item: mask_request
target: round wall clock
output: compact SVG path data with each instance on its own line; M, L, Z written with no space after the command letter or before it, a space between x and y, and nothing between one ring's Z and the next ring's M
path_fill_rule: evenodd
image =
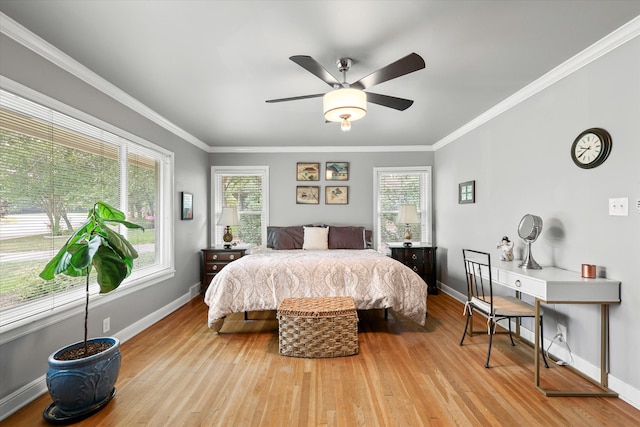
M573 143L571 149L571 157L574 163L579 167L586 169L594 168L600 165L606 160L610 153L612 145L612 141L610 135L605 129L599 128L591 128L580 133Z

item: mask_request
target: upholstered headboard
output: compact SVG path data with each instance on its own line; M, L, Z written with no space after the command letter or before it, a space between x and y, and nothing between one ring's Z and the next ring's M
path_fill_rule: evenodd
M372 232L360 226L355 226L308 225L304 226L287 226L283 227L273 226L267 226L267 247L277 250L303 249L305 241L305 227L319 227L328 228L328 249L368 249L372 248Z

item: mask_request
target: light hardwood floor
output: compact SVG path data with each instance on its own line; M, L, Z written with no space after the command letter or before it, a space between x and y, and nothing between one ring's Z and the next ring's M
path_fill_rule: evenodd
M394 318L393 313L384 321L381 311L361 312L359 326L360 353L354 356L325 359L292 358L278 355L277 323L274 312L251 312L246 323L241 314L229 316L219 336L206 327L206 307L200 299L194 300L147 330L122 345L122 365L115 398L101 411L75 426L89 426L425 426L638 426L640 411L616 398L545 398L533 386L533 349L520 342L513 348L505 335L495 337L490 369L484 368L487 338L483 333L466 339L463 348L458 345L463 328L462 304L444 294L429 297L427 324L423 327L409 321ZM3 426L33 426L46 425L40 414L51 401L46 394L5 420ZM543 372L543 385L551 387L590 387L589 383L564 368L555 365Z

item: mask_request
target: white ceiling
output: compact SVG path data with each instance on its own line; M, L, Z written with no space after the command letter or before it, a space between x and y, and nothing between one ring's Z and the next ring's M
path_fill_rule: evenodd
M640 14L640 0L629 0L415 1L152 1L0 0L0 11L44 39L201 142L217 147L315 146L381 146L432 145L626 23ZM415 100L415 104L404 112L369 104L367 117L354 123L350 133L341 132L338 125L324 123L321 98L273 104L264 103L268 99L327 92L329 86L288 59L291 55L310 55L342 81L334 63L340 57L352 57L355 63L346 78L350 83L412 52L423 56L427 68L374 87L373 92Z

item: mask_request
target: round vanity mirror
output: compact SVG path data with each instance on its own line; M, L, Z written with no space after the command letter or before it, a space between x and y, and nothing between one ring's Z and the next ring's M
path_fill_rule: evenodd
M522 263L518 266L521 268L526 269L540 269L542 268L534 259L531 252L531 245L539 236L542 230L543 222L539 216L528 214L522 218L518 227L518 234L521 239L523 239L526 245L526 253Z

